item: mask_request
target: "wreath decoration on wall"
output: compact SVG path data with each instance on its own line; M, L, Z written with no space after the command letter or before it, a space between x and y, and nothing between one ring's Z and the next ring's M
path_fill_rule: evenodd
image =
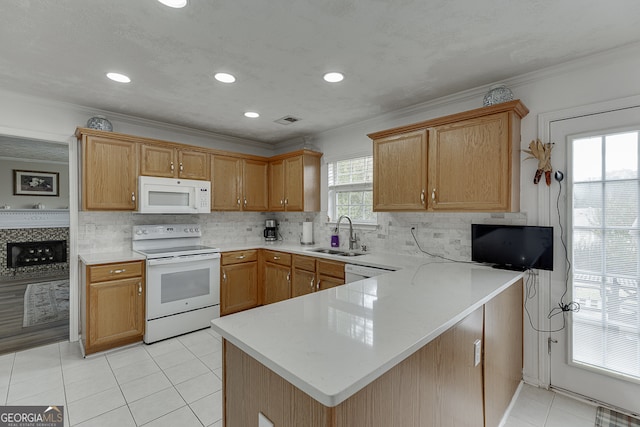
M554 144L550 143L543 143L538 139L529 143L529 150L521 150L530 155L523 160L534 159L538 159L538 167L535 173L533 181L534 184L538 184L543 174L545 175L545 180L548 187L551 183L551 174L552 170L551 163L551 152Z

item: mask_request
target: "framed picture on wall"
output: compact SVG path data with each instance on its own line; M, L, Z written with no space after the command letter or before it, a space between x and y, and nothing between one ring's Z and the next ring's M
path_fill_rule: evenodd
M31 171L19 170L13 170L13 178L14 183L13 190L13 195L44 196L59 196L59 173L57 172Z

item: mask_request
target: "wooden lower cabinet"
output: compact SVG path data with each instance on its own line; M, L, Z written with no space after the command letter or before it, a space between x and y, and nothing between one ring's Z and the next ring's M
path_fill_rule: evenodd
M345 266L344 262L335 261L323 259L318 259L317 264L317 290L322 290L345 284L345 275L344 270Z
M136 342L141 341L144 334L145 316L145 292L144 261L85 266L82 273L83 277L82 291L82 336L85 354L89 354Z
M280 301L285 300L291 297L291 281L292 277L291 270L291 262L292 258L291 254L283 252L267 250L263 250L262 255L264 268L263 269L263 292L264 290L263 304L268 304Z
M316 289L316 258L300 255L293 255L292 268L293 275L292 284L292 290L291 297L299 296L314 292Z
M482 338L482 322L483 310L481 307L461 322L399 364L336 407L327 407L321 404L225 340L223 349L224 355L225 427L257 426L258 411L263 413L276 426L338 427L439 426L483 426L482 405L482 366L473 366L473 341Z
M263 301L265 305L288 299L291 297L291 268L289 267L266 262L264 269L264 299Z
M522 279L494 298L485 305L484 334L484 385L485 407L485 425L489 427L498 426L500 421L510 402L522 378L523 356L523 284Z
M224 426L229 427L257 426L258 413L262 413L277 426L333 427L416 427L420 426L497 427L522 377L522 279L482 307L478 308L460 322L395 366L365 387L335 407L326 407L226 340L223 340L223 393ZM481 364L474 364L474 342L484 338L484 355Z
M220 282L221 304L220 310L221 316L256 307L259 305L258 264L257 250L248 250L223 253L221 263L221 278Z

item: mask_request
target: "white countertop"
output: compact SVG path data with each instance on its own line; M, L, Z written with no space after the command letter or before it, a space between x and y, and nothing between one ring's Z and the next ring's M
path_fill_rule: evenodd
M107 264L107 263L124 262L142 260L146 260L145 256L131 250L124 250L118 252L96 253L80 253L79 258L84 264L88 265Z
M212 327L230 342L324 405L331 407L336 406L423 346L451 327L522 277L521 273L462 263L426 263L410 268L223 317L212 321Z

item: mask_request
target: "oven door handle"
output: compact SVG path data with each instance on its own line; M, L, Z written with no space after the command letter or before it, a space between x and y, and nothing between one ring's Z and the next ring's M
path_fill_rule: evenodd
M220 253L212 253L210 254L189 255L166 258L162 258L154 259L147 260L147 265L153 266L158 265L174 264L179 263L198 261L213 259L220 259Z

